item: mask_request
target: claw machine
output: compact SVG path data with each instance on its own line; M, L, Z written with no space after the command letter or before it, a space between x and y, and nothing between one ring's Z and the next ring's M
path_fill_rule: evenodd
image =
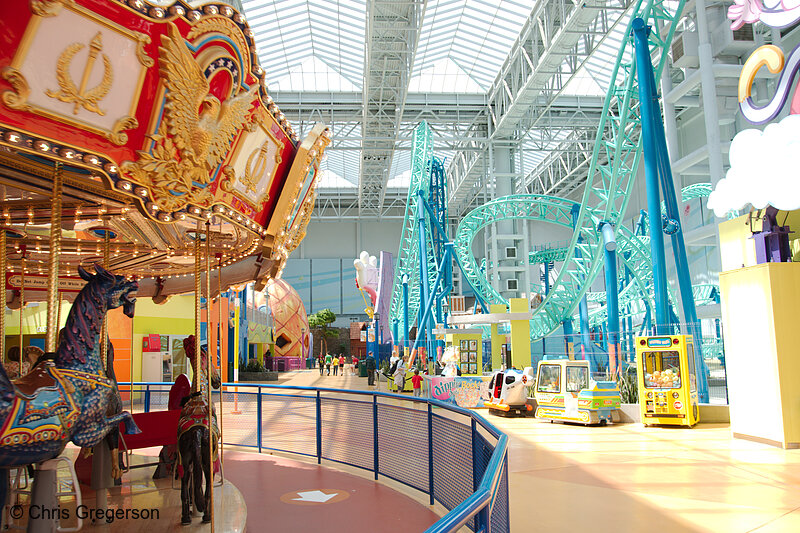
M642 422L647 426L655 424L694 426L699 420L699 406L693 342L691 335L662 335L662 336L636 337L636 356L639 391L639 400Z

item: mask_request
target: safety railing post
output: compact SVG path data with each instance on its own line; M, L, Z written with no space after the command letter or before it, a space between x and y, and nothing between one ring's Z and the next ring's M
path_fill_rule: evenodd
M428 440L428 457L429 489L429 504L434 505L434 482L433 459L433 444L432 421L432 405L429 400L427 404L427 410Z
M322 456L322 423L321 402L321 398L320 391L316 391L316 435L317 457L318 464L321 464Z
M144 400L144 412L149 412L150 408L150 386L146 385L145 395Z
M257 389L257 428L258 450L260 454L262 450L262 390L260 386Z
M378 411L377 396L373 396L373 416L374 450L374 479L378 480L379 458L378 433Z

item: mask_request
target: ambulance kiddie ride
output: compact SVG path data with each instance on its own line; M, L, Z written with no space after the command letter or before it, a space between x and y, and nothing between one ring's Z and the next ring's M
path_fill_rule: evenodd
M596 381L590 380L589 361L557 360L544 360L539 362L534 394L538 404L535 417L556 421L556 420L586 424L602 424L619 421L620 396L617 384L611 381Z
M694 350L691 336L685 335L638 337L636 341L636 358L639 387L639 401L641 412L641 419L645 426L656 424L694 426L699 420L697 382L695 368Z
M527 403L528 395L528 386L532 384L534 380L532 367L526 367L522 372L516 369L510 369L506 371L498 371L493 374L489 383L489 399L484 402L484 406L489 408L490 413L503 416L509 413L516 413L524 416L533 408Z

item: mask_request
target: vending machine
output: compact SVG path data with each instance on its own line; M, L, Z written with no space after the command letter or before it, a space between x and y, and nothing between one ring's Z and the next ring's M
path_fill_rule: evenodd
M691 335L636 337L636 356L640 410L642 422L647 426L657 424L694 426L699 420L699 412L694 347Z

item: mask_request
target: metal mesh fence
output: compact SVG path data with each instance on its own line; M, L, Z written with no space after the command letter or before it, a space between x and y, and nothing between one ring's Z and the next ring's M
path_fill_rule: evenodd
M472 459L472 432L468 420L466 425L434 413L432 421L433 437L432 441L434 498L440 502L448 510L452 509L469 497L474 491L474 483Z
M263 448L316 456L316 397L285 395L287 394L262 393L261 443Z
M419 404L423 410L414 410L378 404L378 435L379 457L379 473L428 493L429 483L427 410L425 404Z
M374 468L374 430L373 405L371 401L322 398L322 454L323 458L371 470Z

